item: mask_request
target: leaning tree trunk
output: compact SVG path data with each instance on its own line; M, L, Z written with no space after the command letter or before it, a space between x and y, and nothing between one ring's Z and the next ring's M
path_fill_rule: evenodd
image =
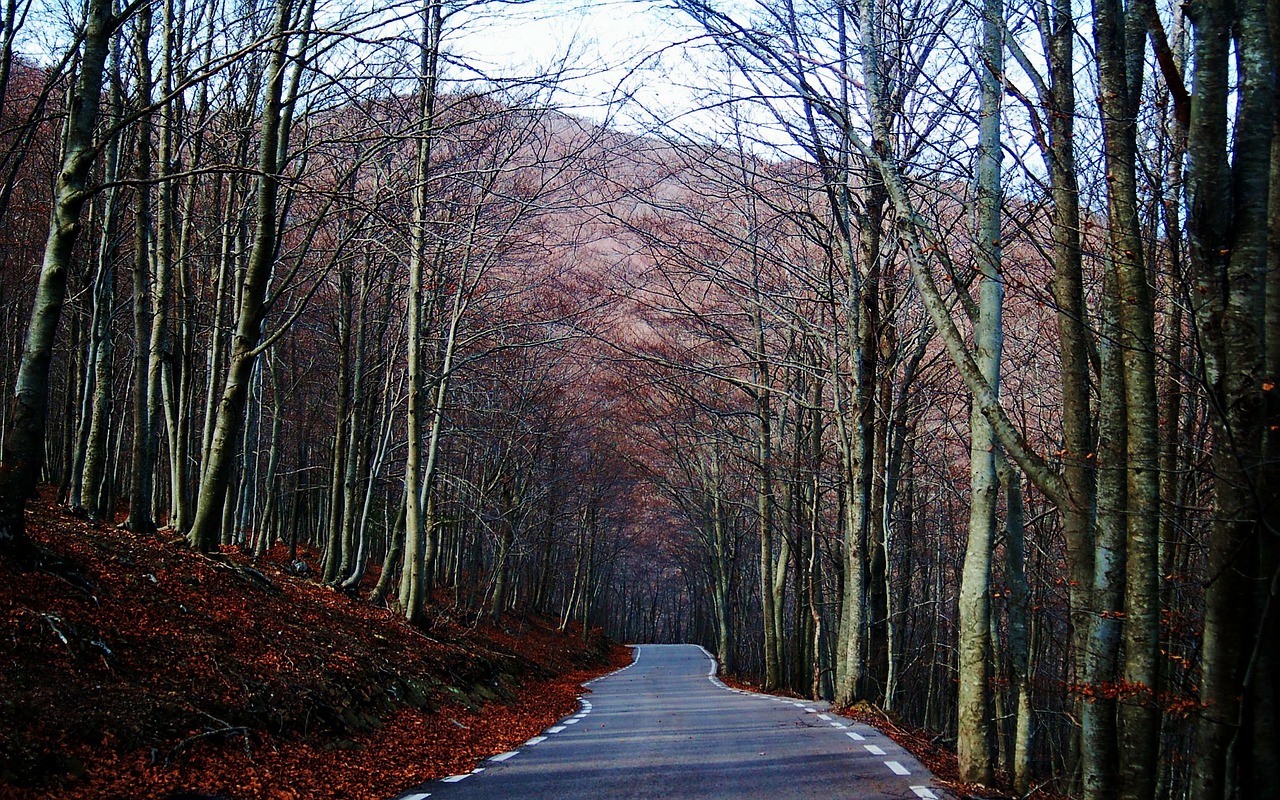
M36 488L45 449L46 418L49 389L49 370L59 320L65 298L67 274L74 245L80 231L80 212L91 195L87 181L98 151L92 138L98 117L104 69L112 37L123 18L112 13L112 0L89 0L81 42L80 72L73 89L66 126L61 166L56 181L50 225L13 399L9 428L0 462L0 553L28 561L35 556L25 528L25 507Z
M265 309L265 296L275 257L279 221L277 213L282 125L283 89L289 37L290 0L278 0L276 19L262 116L257 201L257 217L252 251L244 274L225 386L220 400L207 463L202 474L195 517L189 537L192 546L202 552L210 552L217 546L222 528L224 499L227 494L238 435L243 427L248 390L256 362Z

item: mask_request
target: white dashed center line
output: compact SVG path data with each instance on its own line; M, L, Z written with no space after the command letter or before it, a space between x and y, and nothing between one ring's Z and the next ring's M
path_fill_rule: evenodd
M465 774L454 775L443 778L441 782L450 783L457 783L471 776L470 772Z
M565 726L561 725L557 725L547 729L545 733L552 734L558 733L565 730Z
M542 735L533 737L526 742L526 746L533 746L545 741L547 737Z
M879 755L881 756L886 754L883 749L876 745L864 745L864 749L865 749L870 753L874 755Z
M885 764L891 771L900 776L905 776L910 774L910 771L899 762L895 761L886 761Z
M864 741L866 738L859 733L855 732L846 732L846 735L850 738L856 741Z
M824 721L830 721L831 717L829 715L825 714L819 714L817 718Z
M494 762L503 762L519 754L519 751L509 751L493 757L490 760Z
M574 717L564 721L564 725L570 725L575 724L581 721L581 717Z
M924 786L910 786L912 792L916 794L917 797L923 800L938 800L938 796L930 789Z

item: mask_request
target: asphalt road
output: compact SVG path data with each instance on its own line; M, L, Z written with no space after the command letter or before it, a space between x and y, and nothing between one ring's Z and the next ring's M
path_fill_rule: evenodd
M739 691L727 687L714 676L714 661L702 648L690 645L642 645L632 665L592 682L579 710L512 751L491 758L472 773L452 776L402 793L397 800L514 800L518 799L599 800L650 798L704 798L708 800L785 800L805 798L905 799L946 797L940 789L932 788L930 773L909 754L875 729L827 713L823 704Z

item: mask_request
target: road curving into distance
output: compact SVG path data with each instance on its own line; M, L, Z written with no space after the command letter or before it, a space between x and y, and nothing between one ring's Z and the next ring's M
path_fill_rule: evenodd
M873 728L827 713L824 704L731 689L715 678L715 662L705 650L695 645L640 645L632 665L591 682L577 713L556 723L515 750L492 757L471 773L451 776L402 793L396 800L612 800L675 798L711 800L786 800L806 798L876 800L938 800L949 796L933 785L931 774L905 750Z

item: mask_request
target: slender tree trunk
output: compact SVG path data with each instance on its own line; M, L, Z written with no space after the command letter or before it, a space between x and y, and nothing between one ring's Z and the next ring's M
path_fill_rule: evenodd
M764 689L771 690L781 685L781 674L779 617L777 608L778 598L775 592L773 542L774 512L773 479L772 473L773 443L771 396L769 385L769 367L765 359L765 349L763 310L760 306L759 285L755 285L756 303L753 313L755 358L754 367L757 427L757 476L756 507L760 552L759 558L763 632L764 676Z
M432 143L434 132L436 73L440 35L441 8L439 0L424 0L422 11L422 30L420 47L418 125L413 192L413 215L410 246L407 350L409 385L405 479L405 543L400 585L400 603L405 618L412 623L419 623L424 599L422 590L427 574L425 560L429 530L424 530L420 494L423 402L424 398L423 363L421 348L423 316L423 282L426 265L426 225Z
M152 462L149 466L153 483L157 468L159 427L163 415L173 418L175 412L165 404L163 387L169 354L169 314L174 254L173 237L174 227L175 193L171 173L174 159L176 103L170 100L162 108L156 176L159 191L155 238L155 255L150 309L148 358L146 367L147 419L150 426L148 447ZM172 0L164 2L164 29L160 87L165 98L172 92L175 49L177 45L173 40L174 25ZM182 487L171 482L166 525L172 522L172 511ZM168 443L168 461L171 467L177 454L176 442L171 434ZM151 515L152 526L159 523L159 514Z
M342 560L344 504L346 496L343 490L347 462L348 428L351 413L349 400L351 393L350 357L351 331L352 281L348 270L338 268L338 302L337 337L338 359L335 392L335 425L330 469L329 508L326 528L327 536L321 581L332 586L343 576L340 570Z
M726 524L726 513L723 503L719 456L712 453L712 469L710 518L712 541L712 550L711 554L714 589L713 601L718 633L717 653L723 672L730 673L735 669L730 603L730 572L733 567L729 557Z
M388 532L388 549L383 561L382 571L377 582L367 598L373 605L382 605L395 582L397 569L401 563L401 559L405 540L404 517L403 506L394 529Z
M266 472L263 482L266 494L261 523L256 533L254 553L255 558L263 558L271 546L275 528L274 518L279 514L279 492L276 485L278 468L282 446L281 438L284 414L281 388L274 358L268 358L267 371L270 378L272 404L271 409L272 417L269 450Z
M341 556L336 580L345 581L352 573L356 556L356 536L360 514L357 504L357 493L361 469L366 467L368 459L369 439L365 431L364 419L369 405L364 398L364 357L368 288L368 269L362 272L358 295L359 303L356 313L353 348L351 384L352 400L342 486L344 512L341 522Z
M1101 336L1098 345L1101 367L1097 496L1098 504L1091 604L1093 615L1081 680L1088 694L1082 704L1080 748L1084 796L1090 800L1107 800L1117 795L1119 775L1117 720L1118 665L1122 634L1126 573L1126 510L1128 506L1126 473L1127 417L1124 389L1124 367L1119 346L1119 301L1113 272L1104 276Z
M1008 648L1016 706L1011 774L1015 791L1024 795L1029 792L1032 782L1033 753L1032 749L1035 726L1032 698L1030 646L1031 596L1027 580L1025 562L1025 512L1020 474L1001 456L998 467L1006 498L1005 543L1005 571L1008 588Z
M155 466L155 430L150 416L149 351L152 329L152 170L152 120L148 109L152 102L153 74L149 47L152 30L152 11L149 3L140 7L135 32L135 59L138 73L136 105L142 114L137 123L137 138L135 160L135 180L133 292L133 419L130 505L126 528L136 532L151 532L155 530L152 509Z
M115 293L115 260L118 254L117 238L120 222L120 188L112 185L103 195L103 232L97 252L97 269L93 286L93 308L90 337L88 376L85 388L85 408L82 420L80 474L73 483L70 504L73 511L83 511L91 520L101 518L103 511L98 502L101 488L112 393L112 309ZM110 94L111 120L117 119L123 107L123 92L119 75L121 64L120 42L118 36L112 42L112 74ZM120 146L119 137L112 137L105 147L104 182L114 184L119 176Z
M1052 255L1054 267L1052 290L1055 299L1063 405L1062 427L1063 435L1062 474L1067 502L1059 504L1071 578L1068 590L1071 623L1070 680L1083 683L1086 672L1084 665L1092 623L1089 598L1093 582L1096 449L1090 387L1089 348L1081 252L1078 172L1076 167L1074 122L1076 117L1074 44L1077 34L1074 8L1069 0L1052 0L1045 39L1048 45L1049 86L1042 100L1050 138L1046 155L1050 178ZM1074 774L1081 740L1073 738L1069 745L1068 766ZM1086 762L1084 773L1094 768Z

